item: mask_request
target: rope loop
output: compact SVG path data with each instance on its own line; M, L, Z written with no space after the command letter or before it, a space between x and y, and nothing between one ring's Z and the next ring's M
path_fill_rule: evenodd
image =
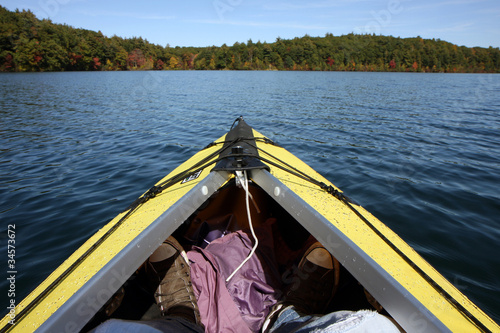
M324 183L320 183L319 186L320 184L321 189L325 190L328 193L332 195L336 198L340 200L344 200L346 197L339 191L332 186Z
M148 200L155 197L160 193L163 191L162 187L156 185L152 187L145 193L144 198L146 200Z

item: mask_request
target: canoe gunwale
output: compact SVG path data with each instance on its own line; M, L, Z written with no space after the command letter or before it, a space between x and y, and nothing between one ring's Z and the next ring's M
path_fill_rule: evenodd
M67 331L69 327L71 331L77 331L83 328L107 301L151 254L154 250L194 213L199 206L232 177L228 172L219 171L210 173L194 187L180 200L175 203L142 232L87 282L38 328L37 332ZM90 301L94 301L93 306L88 306ZM95 301L103 303L96 306ZM69 323L67 318L73 318Z
M251 172L251 179L271 196L286 210L296 218L298 222L331 252L339 261L384 307L399 324L408 331L415 331L415 324L424 325L426 332L451 332L448 328L388 273L350 239L339 231L334 225L309 205L299 196L267 171L257 170ZM421 314L417 318L414 314ZM296 207L301 207L299 212ZM355 257L355 262L351 259ZM422 320L426 320L425 325Z

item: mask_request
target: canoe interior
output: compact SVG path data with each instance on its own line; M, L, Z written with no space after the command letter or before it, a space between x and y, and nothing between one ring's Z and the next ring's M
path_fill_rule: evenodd
M272 227L276 259L278 263L280 272L284 277L289 269L298 264L304 252L315 240L308 231L257 185L250 183L250 191L256 204L250 203L251 214L254 228L272 223ZM202 240L196 236L202 228L208 226L212 229L225 229L227 225L227 231L248 230L248 220L245 205L245 191L237 186L233 179L213 195L186 221L173 234L188 251L192 245L198 244ZM106 305L102 307L81 331L87 332L106 320L112 318L131 320L146 320L160 318L161 316L154 299L154 291L157 286L151 284L146 274L143 263L119 290ZM339 287L327 311L371 309L376 310L389 317L391 316L368 294L357 280L341 265ZM224 221L231 221L229 225Z

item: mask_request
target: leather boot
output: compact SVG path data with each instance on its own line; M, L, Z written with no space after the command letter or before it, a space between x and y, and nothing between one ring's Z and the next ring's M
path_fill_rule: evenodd
M338 261L317 241L306 251L300 262L297 270L294 275L293 282L287 289L283 303L284 307L293 305L297 311L303 314L323 314L335 294L339 281L339 272L340 266Z
M296 311L304 315L323 314L335 293L339 283L339 274L340 264L318 241L308 248L297 267L295 267L290 283L285 291L283 300L274 305L271 309L263 324L262 332L267 333L271 329L281 312L293 306Z
M163 316L178 316L202 326L199 310L191 282L190 273L190 268L186 254L183 248L172 235L149 257L147 264L147 270L150 276L156 279L156 284L159 284L154 294L156 302Z

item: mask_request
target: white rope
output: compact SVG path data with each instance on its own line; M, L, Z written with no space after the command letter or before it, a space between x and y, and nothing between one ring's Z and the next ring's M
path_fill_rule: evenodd
M249 191L248 184L248 179L246 171L243 171L243 177L241 176L241 172L237 170L236 174L246 194L246 203L247 215L250 228L255 243L251 251L244 261L240 264L226 280L227 283L252 256L255 252L258 245L258 240L253 228L250 211L249 200L251 195Z

